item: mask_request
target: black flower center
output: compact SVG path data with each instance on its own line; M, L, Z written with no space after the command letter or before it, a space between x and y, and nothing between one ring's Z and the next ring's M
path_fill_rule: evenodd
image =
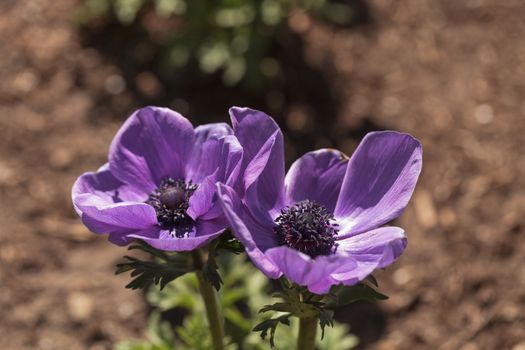
M197 186L191 182L187 183L182 180L174 180L173 178L167 177L162 180L160 186L150 194L146 203L154 207L157 215L158 224L164 229L169 230L170 234L180 238L193 230L194 222L190 216L185 212L188 208L190 198L197 188Z
M335 241L335 237L338 233L337 226L335 219L332 214L327 211L325 207L309 200L304 200L281 210L281 215L277 217L275 221L277 225L274 230L277 235L279 243L300 251L312 257L323 255L328 255L334 253L338 245Z

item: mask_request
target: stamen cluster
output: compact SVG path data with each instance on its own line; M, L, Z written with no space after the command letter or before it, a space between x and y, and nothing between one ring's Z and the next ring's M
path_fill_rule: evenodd
M293 248L313 257L321 255L328 255L334 253L338 245L335 241L335 237L338 232L334 216L327 211L325 207L309 200L305 200L299 202L294 205L281 210L281 215L277 217L275 221L277 225L274 230L277 235L279 244Z
M194 222L190 216L186 214L189 204L189 199L198 187L191 182L187 183L182 180L176 180L170 177L162 179L160 186L150 194L146 203L154 207L159 225L164 229L169 230L171 235L180 238L193 229Z

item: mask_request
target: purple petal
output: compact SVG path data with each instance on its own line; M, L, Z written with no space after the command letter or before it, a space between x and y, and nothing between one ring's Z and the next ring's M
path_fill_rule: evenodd
M117 245L122 246L126 245L136 239L132 235L137 235L146 236L151 235L157 230L158 226L154 225L156 226L151 226L147 228L139 230L132 230L118 231L110 233L108 239L111 242Z
M213 201L216 190L216 186L215 186L217 175L217 170L215 173L205 178L199 185L197 189L189 199L189 207L186 213L194 220L196 220L207 213L213 205Z
M357 263L357 267L346 271L340 270L332 275L333 278L343 282L348 285L354 284L362 280L372 273L376 269L383 268L393 263L403 252L407 245L407 241L403 229L391 226L393 227L384 227L349 237L339 241L338 252L350 255Z
M200 183L204 178L210 175L219 169L217 180L223 182L238 180L237 179L241 164L243 150L237 139L232 135L233 131L227 124L221 123L200 126L195 129L196 138L191 157L188 164L187 168L186 181L191 180L196 183Z
M187 237L179 238L171 236L167 230L163 230L157 226L148 232L144 232L137 234L132 234L128 237L142 240L155 248L166 251L190 251L205 245L223 233L227 223L223 220L207 221L202 221L198 220L193 232Z
M241 172L245 177L244 182L245 186L238 188L240 195L250 197L245 201L256 216L261 213L276 212L282 208L284 201L284 159L283 136L278 126L272 118L262 112L247 108L231 107L230 114L235 134L244 150Z
M210 219L222 215L222 211L216 200L215 194L216 190L215 183L218 181L232 186L236 184L240 170L243 152L242 148L235 136L231 135L227 135L217 139L211 137L203 143L199 160L199 164L194 164L189 172L187 181L191 180L199 184L197 189L190 199L188 213L194 220L201 216L204 219Z
M131 187L123 184L113 176L105 165L97 173L84 173L75 183L72 191L73 203L76 211L81 217L84 224L93 232L101 234L108 233L113 237L120 237L156 225L157 221L154 209L149 205L142 203L144 196ZM125 238L120 238L118 244L125 244Z
M264 251L277 245L277 241L272 228L258 222L250 215L249 211L242 203L233 189L222 184L217 184L219 201L226 217L230 224L235 236L244 246L248 255L256 266L269 278L279 278L282 272L265 256Z
M78 178L74 184L72 190L72 198L74 207L78 214L81 215L76 203L79 198L89 196L96 196L110 203L115 203L127 201L138 202L143 202L148 196L144 194L132 187L124 184L115 178L111 173L107 164L105 164L96 172L89 172L85 173Z
M335 211L335 215L340 225L346 228L340 231L340 236L344 237L375 228L399 216L406 206L412 194L421 170L422 160L422 152L421 143L408 134L387 131L367 134L351 158L347 168Z
M154 209L150 205L142 203L125 202L109 204L105 201L99 199L95 197L83 197L78 200L76 205L82 213L82 218L87 227L92 231L96 233L110 233L118 231L143 229L157 224L157 220Z
M324 256L320 256L313 259L307 255L286 246L275 247L264 252L279 268L288 279L300 285L307 287L310 292L318 294L323 294L327 293L332 285L341 283L333 278L330 275L344 265L350 268L357 266L351 257L335 254Z
M342 153L338 151L330 149L323 149L307 153L294 162L286 175L285 184L287 204L289 205L304 200L311 200L326 207L329 212L333 212L335 208L348 163L348 158Z
M244 184L246 189L245 194L245 201L253 216L265 221L269 224L273 223L274 218L279 215L281 208L284 207L284 196L281 189L279 192L273 191L271 185L269 187L268 180L270 179L272 166L271 162L272 158L272 153L276 152L276 134L273 134L261 148L259 152L247 166L244 175ZM266 173L265 178L260 174Z
M124 124L115 137L111 145L109 155L109 161L111 172L121 181L137 188L146 193L153 191L162 179L169 176L175 179L185 179L184 168L193 146L194 134L193 128L190 122L179 114L167 108L145 107L135 112Z

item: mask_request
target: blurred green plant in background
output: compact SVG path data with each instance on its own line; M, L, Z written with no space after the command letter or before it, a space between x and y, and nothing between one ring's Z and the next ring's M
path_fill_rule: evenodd
M167 286L161 291L156 287L152 287L147 294L147 299L154 309L150 317L147 333L147 340L132 340L120 342L115 346L115 350L170 350L174 349L193 350L211 350L211 340L208 326L204 316L204 305L199 295L197 279L194 274L186 274ZM269 280L245 260L243 256L229 256L221 260L221 264L224 284L220 291L219 297L226 321L226 332L231 338L225 342L229 344L227 349L250 350L261 350L270 348L269 342L260 338L259 334L251 331L254 325L273 315L263 314L258 313L259 306L272 304ZM335 326L326 332L323 341L319 337L317 347L321 350L348 350L354 348L357 344L357 338L350 334L347 326L335 322ZM275 336L276 349L289 350L295 349L296 343L295 337L289 334L297 334L299 324L293 319L289 328L284 326L277 328ZM175 309L179 309L181 315L185 314L181 325L172 330L172 326L168 322L161 319L161 313Z
M292 11L306 11L316 17L340 25L349 24L353 18L352 7L343 1L317 0L224 0L217 1L207 0L85 0L84 4L79 16L80 24L87 25L103 18L115 19L123 26L131 25L147 14L152 15L160 21L171 21L169 26L158 25L162 33L158 43L162 50L162 55L166 65L172 69L183 69L192 60L196 62L201 72L207 74L220 74L224 84L230 86L242 83L248 87L260 88L266 80L279 74L280 69L279 62L273 57L272 50L276 39L286 23L286 19Z

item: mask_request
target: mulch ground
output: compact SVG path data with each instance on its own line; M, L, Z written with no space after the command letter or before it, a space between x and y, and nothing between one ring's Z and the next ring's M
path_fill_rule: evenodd
M363 3L367 14L365 23L349 28L334 28L298 12L289 18L290 28L304 40L305 64L317 71L323 81L298 90L319 97L329 89L334 92L334 104L312 105L309 98L286 94L286 107L278 118L287 132L290 160L306 150L335 145L350 154L366 131L388 128L411 133L424 144L424 169L413 200L397 224L408 230L409 246L402 258L393 266L377 274L382 289L391 299L377 305L355 304L338 317L348 321L366 349L525 349L525 145L525 4L517 0L440 0L376 0ZM78 220L70 203L70 188L79 173L95 169L106 160L108 144L124 118L138 105L134 92L122 85L120 65L97 47L87 45L72 19L78 4L73 0L4 1L0 6L0 349L109 349L116 340L142 336L148 310L141 293L124 289L128 276L113 276L113 266L126 251L108 244L104 238L88 233ZM145 86L146 92L159 90L155 75L137 75L138 86ZM174 96L174 103L200 123L198 108Z

